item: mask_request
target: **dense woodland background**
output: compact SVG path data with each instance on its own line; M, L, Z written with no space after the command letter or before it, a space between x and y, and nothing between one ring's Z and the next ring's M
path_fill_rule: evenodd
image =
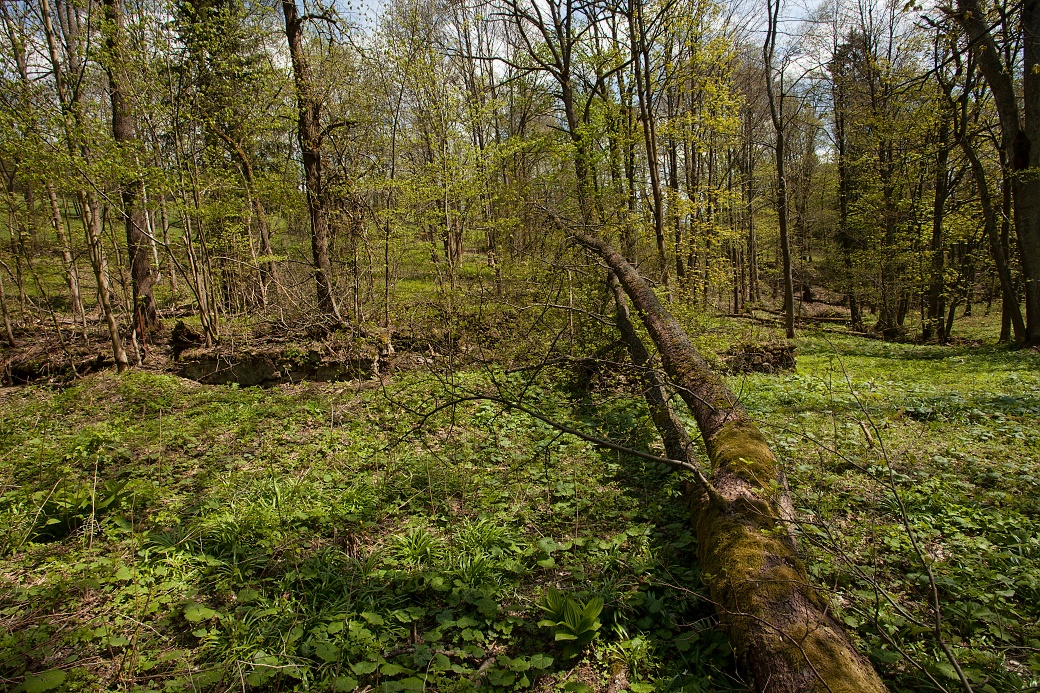
M740 594L778 604L785 583L795 583L870 679L870 687L815 668L819 652L799 643L784 667L813 671L793 690L1028 691L1040 689L1040 456L1040 3L964 0L948 3L655 0L394 0L378 6L227 0L1 0L0 115L0 308L4 317L0 456L0 685L20 691L536 690L581 693L774 690L741 605L725 602L718 591L755 561L713 553L729 529L708 521L715 510L758 532L756 549L796 541L799 553L772 561L794 579L742 580ZM724 458L700 408L705 394L755 435L755 451ZM803 643L790 627L761 627L781 642ZM746 481L741 503L723 494Z
M844 307L833 315L886 336L945 341L955 332L957 315L997 304L1003 315L1002 341L1040 337L1037 158L1040 154L1036 22L1032 5L831 3L810 7L746 3L390 3L370 12L339 6L214 2L76 4L4 2L2 164L7 225L2 258L6 331L59 310L90 330L99 320L146 343L158 325L156 311L192 306L209 343L220 339L226 323L242 316L276 314L284 321L331 319L393 331L398 306L433 279L438 292L475 280L494 286L497 296L535 275L559 284L567 262L564 228L582 225L617 243L674 301L730 313L790 304L795 316L818 295Z

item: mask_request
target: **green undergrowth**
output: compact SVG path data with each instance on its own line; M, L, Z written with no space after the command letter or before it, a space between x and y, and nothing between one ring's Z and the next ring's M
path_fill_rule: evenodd
M761 422L787 472L802 522L802 545L812 577L830 592L838 614L885 674L893 690L963 690L955 666L941 646L947 645L975 691L997 692L1035 689L1040 682L1040 448L1040 359L1035 352L1001 347L900 345L821 333L800 339L798 373L733 379L746 405Z
M695 543L678 482L666 469L599 452L524 415L487 402L468 402L430 417L417 432L414 412L431 407L447 386L429 374L399 376L387 391L368 385L302 385L268 390L202 386L170 376L133 371L93 375L62 391L36 387L6 391L0 404L0 687L24 690L265 691L552 690L580 693L613 685L638 693L737 689L726 643L705 603L696 597ZM542 409L561 419L579 415L562 389L529 390ZM639 427L638 401L614 404L617 421ZM465 373L459 379L477 384L483 376Z
M694 536L680 481L664 467L594 448L521 413L488 401L467 401L420 418L455 392L489 388L489 373L470 371L446 379L427 373L396 374L387 384L305 384L266 390L210 387L150 372L98 373L62 390L34 387L4 390L0 405L0 687L30 691L466 691L657 692L745 690L710 608L702 599ZM786 469L800 523L800 542L810 574L893 691L960 690L945 644L978 692L1029 690L1040 682L1040 523L1036 502L1040 476L1040 360L1035 353L993 347L896 345L822 332L799 338L797 372L730 378ZM600 375L592 392L567 371L549 371L532 383L496 371L494 380L533 408L636 448L662 453L633 383ZM741 326L719 336L706 322L695 338L708 352L748 338Z

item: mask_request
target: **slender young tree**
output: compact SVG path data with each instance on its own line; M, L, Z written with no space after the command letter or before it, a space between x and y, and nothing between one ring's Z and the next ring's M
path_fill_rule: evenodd
M767 29L763 50L766 90L775 137L776 195L776 207L778 219L782 260L783 306L786 336L791 339L795 337L794 294L791 249L788 225L788 202L786 172L786 137L787 123L784 110L786 60L777 71L775 64L779 17L783 0L767 0Z
M62 136L70 160L88 169L94 157L86 137L88 130L85 111L83 74L87 39L85 35L88 28L79 8L67 0L58 0L53 11L49 0L40 0L40 11L55 92L61 115ZM112 345L113 355L117 370L121 372L129 366L112 300L109 270L102 238L102 208L94 187L94 180L81 181L76 193L87 239L89 260L96 280L98 301ZM52 12L57 15L60 36L52 17Z
M660 281L667 288L669 284L669 266L666 247L664 197L658 155L657 119L655 114L651 59L647 36L647 22L644 3L640 0L629 0L627 16L630 42L630 53L645 147L652 202L652 216L654 224L654 233L660 264Z

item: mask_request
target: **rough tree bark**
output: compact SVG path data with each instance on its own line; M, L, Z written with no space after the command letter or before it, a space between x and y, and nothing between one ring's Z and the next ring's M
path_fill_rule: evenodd
M152 271L150 253L150 240L147 233L146 211L141 202L143 187L141 179L134 178L120 183L121 215L125 225L133 294L134 326L142 342L147 342L149 334L162 328L154 297L155 276ZM136 140L136 123L127 99L127 87L124 73L126 62L124 14L121 0L104 0L106 52L104 62L107 75L112 113L112 129L114 139L119 146L133 145Z
M1001 145L1011 164L1011 183L1014 205L1014 222L1019 248L1026 301L1025 342L1040 345L1040 70L1035 69L1040 60L1040 0L1027 0L1019 5L1021 13L1013 31L1021 41L1022 64L1026 66L1019 78L1012 67L1003 63L986 11L977 0L956 0L956 6L943 8L964 31L983 76L992 93L1000 125ZM1021 83L1021 99L1016 88L1016 82Z
M603 258L634 305L660 353L664 370L698 423L712 467L712 499L700 505L695 513L703 577L732 641L738 660L752 673L757 691L776 693L801 692L881 692L887 690L868 661L857 652L840 624L830 615L827 603L811 585L788 532L789 522L784 507L787 495L781 471L763 436L720 377L714 374L645 280L613 247L600 239L571 230L572 238Z
M301 149L312 232L311 236L318 307L329 312L338 323L343 321L334 297L329 247L328 203L323 178L320 146L323 135L321 127L321 102L313 90L312 80L304 48L303 23L307 18L300 15L294 0L283 0L282 5L287 40L293 69L298 115L298 138Z

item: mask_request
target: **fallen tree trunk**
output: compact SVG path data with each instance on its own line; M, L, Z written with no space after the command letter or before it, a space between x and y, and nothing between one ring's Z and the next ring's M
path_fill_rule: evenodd
M672 459L694 464L690 457L692 442L684 427L676 416L669 403L666 385L658 371L652 368L650 355L642 341L636 333L633 326L623 290L615 275L611 271L608 275L608 281L615 300L615 321L633 363L638 368L643 369L643 378L645 385L644 394L652 419L662 439L667 456Z
M827 601L810 585L790 533L789 500L783 475L764 438L723 380L710 369L679 324L660 302L649 285L622 255L602 239L571 231L573 239L603 258L632 302L661 356L663 368L697 421L711 464L711 486L695 513L703 578L733 645L739 663L752 673L756 690L763 693L814 692L881 692L887 690L869 662L856 651L845 631L829 612Z

